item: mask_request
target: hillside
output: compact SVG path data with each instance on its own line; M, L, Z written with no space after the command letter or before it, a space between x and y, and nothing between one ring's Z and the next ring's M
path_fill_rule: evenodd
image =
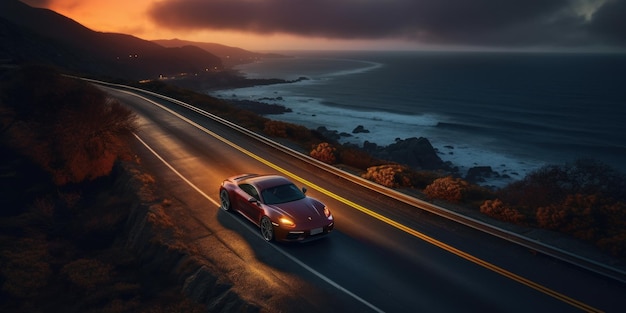
M231 67L238 64L249 63L262 58L283 58L288 56L272 53L261 53L249 51L241 48L228 46L216 43L198 42L181 40L179 39L171 39L167 40L163 39L164 40L153 40L152 42L156 43L162 46L171 48L189 46L195 46L214 54L221 58L225 67Z
M5 61L47 63L73 71L86 74L136 80L157 78L161 75L167 76L182 73L198 73L223 69L223 64L219 57L195 46L167 47L126 34L97 32L87 28L73 20L48 9L34 8L16 0L3 0L0 4L0 58Z

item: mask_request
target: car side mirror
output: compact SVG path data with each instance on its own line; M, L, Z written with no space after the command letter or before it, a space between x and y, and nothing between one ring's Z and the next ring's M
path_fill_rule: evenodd
M253 203L259 204L257 203L260 201L257 201L259 200L253 197L252 197L248 199L248 202Z
M307 188L306 187L302 187L302 192L306 194L307 190Z

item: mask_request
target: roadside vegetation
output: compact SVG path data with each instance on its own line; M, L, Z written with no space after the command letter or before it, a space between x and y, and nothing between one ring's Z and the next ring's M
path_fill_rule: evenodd
M24 68L20 71L7 73L8 77L2 93L2 126L0 130L8 140L8 144L29 158L50 174L54 182L59 186L91 180L109 175L116 159L130 155L128 142L135 128L133 113L117 102L107 98L101 90L84 82L62 76L50 68L35 66Z
M129 141L136 128L132 112L106 97L99 89L77 80L67 78L48 68L28 67L20 70L6 70L0 74L0 245L0 310L4 312L44 312L62 308L69 312L200 312L206 309L180 294L180 286L156 273L141 271L140 261L131 253L119 245L117 236L128 218L128 207L136 200L112 191L112 184L116 177L119 161L133 159ZM249 129L295 145L316 159L347 169L379 184L412 192L432 201L464 207L508 223L556 231L593 244L607 253L622 259L626 258L626 190L624 174L594 160L582 160L569 164L547 166L508 186L495 190L477 186L445 172L416 170L403 165L376 159L354 146L345 146L326 138L318 132L301 126L272 120L249 111L241 110L225 101L158 82L150 82L136 86L170 96L227 119ZM146 183L154 183L150 176L142 175ZM167 226L167 217L155 217Z
M114 185L121 172L119 160L131 160L129 140L135 127L133 112L110 100L94 86L62 76L49 68L29 67L19 70L4 70L0 75L0 312L206 312L204 307L182 296L179 283L160 273L150 272L136 255L120 243L120 236L129 218L130 208L137 203L137 195L122 194ZM148 187L153 180L150 176L138 174Z
M369 180L390 188L407 189L427 200L459 205L507 223L555 231L592 244L614 257L626 259L626 175L609 166L594 160L579 160L571 164L548 165L528 175L521 180L499 189L486 188L464 180L453 173L414 169L404 165L374 158L354 145L343 145L327 138L317 131L308 129L302 126L270 119L248 111L239 109L225 101L202 94L154 81L136 86L175 98L236 123L253 131L278 139L284 139L299 146L302 151L323 162L347 169Z

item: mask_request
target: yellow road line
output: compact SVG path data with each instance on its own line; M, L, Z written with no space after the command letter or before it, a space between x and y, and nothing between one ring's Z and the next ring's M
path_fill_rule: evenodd
M162 105L144 97L128 92L156 105L183 120L202 131L271 168L289 177L318 191L359 211L422 240L469 261L536 290L584 311L589 312L603 312L598 309L562 294L539 284L467 253L417 231L409 227L340 196L335 194L324 188L298 176L283 168L262 158L215 133Z

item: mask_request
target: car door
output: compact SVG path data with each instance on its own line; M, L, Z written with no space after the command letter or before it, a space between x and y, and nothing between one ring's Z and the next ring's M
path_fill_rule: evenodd
M243 191L238 198L238 207L241 208L242 213L254 221L258 221L260 206L259 202L249 201L252 197L258 201L260 200L259 195L256 189L252 185L248 184L240 184L239 186L241 191Z

